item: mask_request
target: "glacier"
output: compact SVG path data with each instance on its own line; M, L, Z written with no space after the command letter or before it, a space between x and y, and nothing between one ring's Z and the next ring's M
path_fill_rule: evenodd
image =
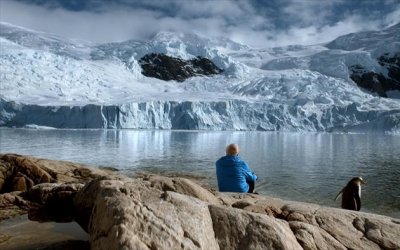
M370 70L387 74L384 67L375 60L383 53L395 53L400 51L400 24L381 31L364 32L346 35L326 44L305 46L298 45L276 48L253 48L222 38L206 38L191 34L181 34L161 32L149 41L128 41L119 43L97 44L64 38L0 22L0 126L15 127L38 126L60 128L109 128L219 130L307 131L381 133L400 134L400 99L380 97L358 87L349 77L349 66L359 64ZM194 77L182 82L161 80L143 76L138 60L148 53L160 53L188 60L199 56L207 58L224 71L222 75L206 77Z
M0 125L12 127L23 127L30 124L59 128L98 128L169 129L204 130L210 129L217 130L251 130L274 131L278 130L289 131L316 131L339 132L372 132L384 129L387 133L398 134L400 127L400 112L396 110L379 111L375 110L361 110L356 103L345 106L328 106L324 109L316 108L303 108L299 106L276 104L261 102L253 103L238 100L213 102L189 101L180 102L172 101L157 101L105 106L101 105L69 106L47 106L18 104L1 100L0 105L0 114L2 118Z

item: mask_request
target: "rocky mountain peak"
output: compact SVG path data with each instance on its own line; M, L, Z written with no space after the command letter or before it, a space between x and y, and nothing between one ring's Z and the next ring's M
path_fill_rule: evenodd
M223 70L219 68L210 60L206 58L201 57L197 57L190 60L184 60L180 58L172 57L165 54L152 53L144 56L139 60L139 64L142 69L142 74L148 77L152 77L167 81L174 80L182 82L191 77L196 76L207 76L212 75L219 74L223 72Z

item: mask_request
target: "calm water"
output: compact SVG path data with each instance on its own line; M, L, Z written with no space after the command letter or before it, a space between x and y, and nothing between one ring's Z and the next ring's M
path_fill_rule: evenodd
M363 188L362 199L363 204L362 211L378 213L400 218L400 136L364 134L287 133L263 132L216 132L188 131L148 131L126 130L44 130L0 129L0 153L11 152L61 160L68 160L98 166L112 166L129 174L141 170L165 173L171 172L197 175L207 178L212 184L216 184L214 162L224 154L225 146L229 143L238 143L241 148L241 157L246 160L259 177L258 192L264 194L291 200L304 201L337 207L341 204L332 200L345 184L354 176L361 176L369 183Z

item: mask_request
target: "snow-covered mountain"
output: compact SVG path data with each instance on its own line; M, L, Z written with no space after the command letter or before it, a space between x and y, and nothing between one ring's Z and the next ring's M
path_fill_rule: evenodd
M178 34L162 32L149 41L128 41L120 43L96 44L68 39L15 26L0 22L0 126L20 126L33 125L66 128L149 128L172 129L257 130L375 132L400 133L400 92L399 84L400 24L381 31L362 32L343 36L327 44L308 46L291 46L276 48L256 49L222 38L206 38L191 34ZM170 58L183 67L189 67L184 63L206 60L206 67L215 67L212 76L196 75L183 81L166 81L142 75L143 59L156 54L161 58ZM187 68L186 72L200 72ZM153 70L158 65L151 65Z

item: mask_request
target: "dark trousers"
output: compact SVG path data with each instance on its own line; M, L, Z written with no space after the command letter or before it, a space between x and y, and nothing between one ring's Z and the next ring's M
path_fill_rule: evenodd
M247 182L249 186L249 190L248 193L253 193L254 191L255 186L255 182L251 181L245 181Z

